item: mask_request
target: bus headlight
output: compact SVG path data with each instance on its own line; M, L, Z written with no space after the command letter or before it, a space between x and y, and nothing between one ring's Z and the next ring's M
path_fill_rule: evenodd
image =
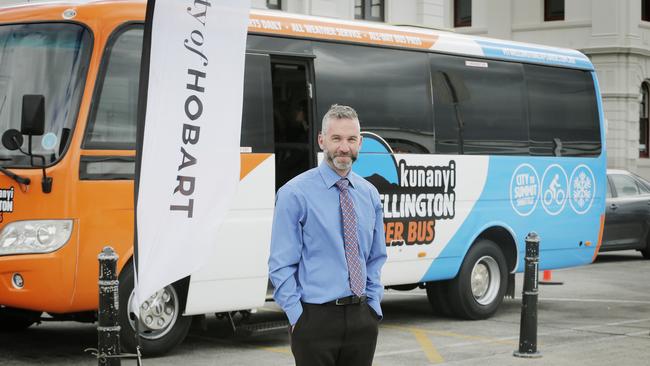
M0 234L0 255L17 254L42 253L47 253L52 252L60 248L67 243L71 236L73 225L73 220L30 220L13 222L6 225Z

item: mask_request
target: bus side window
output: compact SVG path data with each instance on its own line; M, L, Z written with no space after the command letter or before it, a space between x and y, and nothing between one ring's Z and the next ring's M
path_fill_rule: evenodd
M134 149L136 140L137 108L143 33L143 25L128 25L115 31L111 37L101 66L94 97L95 101L86 130L83 147L87 149Z
M250 147L250 152L257 153L273 153L273 130L272 113L273 109L272 100L270 55L260 54L246 53L244 84L244 95L242 115L241 136L241 143L242 151L247 152Z
M491 60L473 59L465 57L431 54L431 70L434 101L434 119L437 153L489 154L500 155L528 155L528 127L524 96L523 69L521 64Z
M321 118L332 104L347 104L356 109L359 114L362 131L373 132L385 139L396 153L433 153L433 136L432 109L429 79L428 61L426 53L373 47L314 42L315 61L318 117Z
M530 129L531 155L551 156L555 155L556 141L560 141L561 151L558 151L561 156L598 156L601 150L599 120L593 80L590 73L586 71L534 65L524 65L525 75L528 91L528 99L530 115Z

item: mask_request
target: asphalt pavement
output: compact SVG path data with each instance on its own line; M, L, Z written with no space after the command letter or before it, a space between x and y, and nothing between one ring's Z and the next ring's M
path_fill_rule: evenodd
M406 292L387 291L383 306L385 318L381 325L374 365L527 365L650 365L650 262L634 251L604 253L591 265L552 272L552 280L563 284L540 286L538 336L541 358L527 359L513 357L513 352L518 348L521 301L521 275L517 276L517 295L515 299L506 299L499 312L491 319L479 321L465 321L439 317L432 314L423 289ZM293 365L286 332L250 337L235 337L229 323L210 314L203 322L195 322L186 341L165 357L144 360L143 365L255 365ZM97 361L83 349L96 347L96 325L67 322L44 322L20 333L0 334L0 365L96 365ZM281 320L284 316L275 304L270 303L252 315L250 322ZM122 365L135 365L135 360L123 360Z

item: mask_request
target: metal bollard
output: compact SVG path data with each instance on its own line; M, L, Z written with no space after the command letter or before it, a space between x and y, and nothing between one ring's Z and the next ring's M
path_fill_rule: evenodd
M98 331L98 365L103 366L121 366L121 361L119 357L120 353L120 338L119 340L120 327L118 322L119 300L118 294L119 282L117 279L116 267L118 256L111 247L106 246L98 256L99 262L99 292Z
M525 270L522 297L522 303L519 346L518 350L513 353L514 357L537 358L542 357L541 353L537 351L537 312L538 290L539 245L540 241L538 233L530 232L525 239L526 243Z

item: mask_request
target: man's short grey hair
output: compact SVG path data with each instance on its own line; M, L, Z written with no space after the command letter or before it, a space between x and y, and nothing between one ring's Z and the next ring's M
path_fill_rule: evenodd
M333 104L324 116L322 122L321 133L326 134L329 125L330 119L348 119L357 121L357 124L359 124L358 116L356 111L352 107L343 105Z

